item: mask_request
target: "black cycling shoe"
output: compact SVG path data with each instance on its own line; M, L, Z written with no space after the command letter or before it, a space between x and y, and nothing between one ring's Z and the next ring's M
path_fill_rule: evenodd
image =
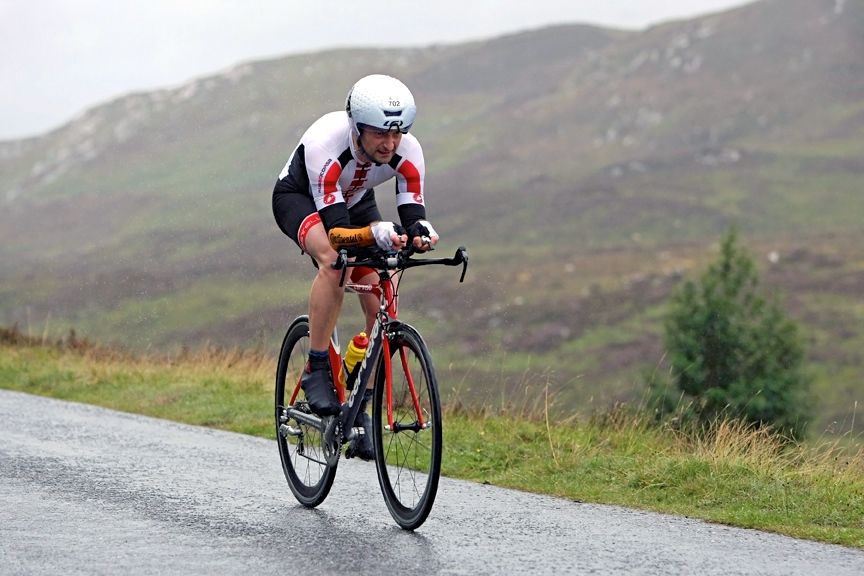
M321 417L335 415L340 412L340 405L329 374L329 370L327 368L310 371L308 364L301 380L301 385L312 412Z
M369 461L374 459L374 448L372 442L372 419L366 411L367 405L369 400L372 396L373 391L367 389L361 402L358 413L353 424L355 428L361 428L362 430L351 442L346 452L346 458L358 457L363 460Z
M358 457L362 460L366 461L370 461L374 459L374 449L372 441L372 419L365 411L361 411L357 416L354 423L355 427L361 428L360 432L351 442L345 453L346 458Z

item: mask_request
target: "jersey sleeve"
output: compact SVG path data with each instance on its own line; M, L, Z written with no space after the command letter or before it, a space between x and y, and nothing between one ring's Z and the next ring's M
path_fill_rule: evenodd
M425 163L422 148L417 140L412 135L408 134L403 137L398 162L394 167L396 172L396 204L402 225L406 227L421 219L425 219Z
M311 195L322 220L324 227L328 231L337 226L348 226L350 222L346 203L339 182L342 171L342 166L338 158L334 158L321 148L313 146L306 149L306 168Z

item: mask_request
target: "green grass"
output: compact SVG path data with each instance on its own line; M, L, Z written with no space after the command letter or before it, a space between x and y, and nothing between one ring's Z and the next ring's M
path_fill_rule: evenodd
M648 424L641 415L619 410L586 420L566 419L550 420L547 398L542 392L531 401L502 403L496 409L465 410L455 398L445 405L444 475L581 501L623 505L781 533L814 540L864 548L864 448L853 439L789 447L768 434L725 421L706 431L688 434ZM265 354L213 348L171 357L132 356L83 344L45 345L11 331L4 331L0 351L0 387L108 407L114 409L272 438L272 358Z
M169 359L137 358L112 352L94 351L88 347L86 353L47 346L4 346L0 355L0 387L67 400L103 406L118 410L250 434L266 435L271 432L270 380L258 366L262 359L260 355L238 352L217 354L202 352L192 356L180 356Z
M617 421L545 426L542 422L451 415L448 421L448 454L446 472L458 477L583 501L609 503L690 516L737 526L773 531L798 537L864 547L864 483L861 479L862 454L846 459L827 446L782 450L777 441L764 434L725 422L707 435L708 441L675 435L669 430L651 427L631 415Z

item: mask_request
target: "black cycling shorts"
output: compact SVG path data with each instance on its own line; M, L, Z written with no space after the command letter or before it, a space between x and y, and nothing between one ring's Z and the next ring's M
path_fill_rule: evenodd
M272 201L273 213L279 228L296 243L305 252L303 241L305 234L311 226L320 221L313 199L305 194L287 192L285 193L274 193ZM357 226L365 226L382 218L375 199L374 189L369 188L359 202L349 209L350 224Z

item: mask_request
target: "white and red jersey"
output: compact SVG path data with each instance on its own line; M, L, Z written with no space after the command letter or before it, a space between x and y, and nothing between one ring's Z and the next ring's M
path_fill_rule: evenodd
M396 189L396 204L404 226L406 218L413 221L425 218L424 189L425 164L422 149L417 139L409 133L403 135L393 157L387 164L361 163L352 139L349 118L344 111L326 114L313 123L302 136L299 144L280 173L275 193L301 193L310 195L327 229L347 223L347 209L357 204L371 188L395 177Z

